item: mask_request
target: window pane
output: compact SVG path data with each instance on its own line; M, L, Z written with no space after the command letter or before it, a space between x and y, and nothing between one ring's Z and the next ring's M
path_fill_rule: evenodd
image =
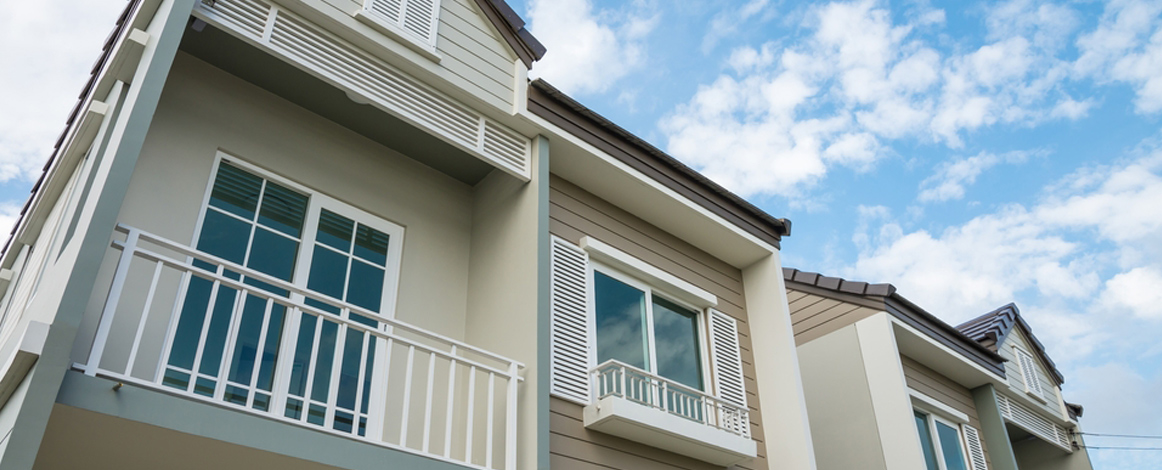
M389 240L389 236L384 233L361 224L359 224L356 234L354 255L371 262L380 266L385 266Z
M249 220L253 220L262 184L263 179L222 161L211 194L209 204L240 216Z
M354 259L351 263L351 270L347 297L347 302L367 309L373 312L379 312L381 307L384 284L384 270Z
M281 279L289 281L292 277L298 249L298 242L294 240L259 227L255 231L253 243L247 266L265 274Z
M962 451L959 434L957 429L940 422L936 422L936 426L944 459L946 470L967 470L965 458Z
M321 211L317 236L317 241L337 249L345 253L349 253L354 225L352 220L324 209Z
M931 436L931 430L928 423L928 415L915 411L914 415L919 434L922 451L925 461L927 470L939 470Z
M211 209L206 211L206 213L197 247L200 251L240 264L244 261L251 228L251 224L236 219Z
M595 295L597 354L599 364L611 358L633 366L648 370L647 340L645 326L645 293L599 272L595 272Z
M267 182L267 186L262 201L262 207L260 211L259 222L265 225L297 238L301 236L301 231L306 212L308 198L304 195L271 182Z
M316 246L314 255L311 262L308 289L327 295L336 299L343 299L344 285L347 269L348 257L322 247Z
M653 311L654 335L657 363L657 374L661 376L696 389L702 390L700 349L698 340L697 313L676 305L671 302L655 297Z

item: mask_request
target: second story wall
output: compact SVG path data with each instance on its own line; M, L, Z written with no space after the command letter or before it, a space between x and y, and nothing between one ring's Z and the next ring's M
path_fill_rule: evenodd
M983 429L971 391L962 385L906 356L901 355L900 358L908 388L915 390L937 400L946 405L968 416L968 424L978 430ZM991 458L986 443L982 441L981 444L988 467L992 468Z
M1037 405L1040 411L1048 413L1052 416L1059 418L1067 418L1062 413L1060 401L1060 390L1051 377L1050 373L1041 361L1031 343L1020 328L1013 328L997 352L1008 361L1005 364L1006 374L1010 387L1009 393L1015 395L1022 395L1032 398ZM1025 373L1022 369L1018 355L1023 353L1031 356L1038 382L1040 383L1041 393L1037 394L1032 386L1026 387Z
M737 320L745 385L753 438L758 444L758 458L737 465L746 469L768 469L760 412L760 402L755 381L755 373L741 271L594 195L558 176L552 175L550 179L550 233L577 245L584 236L592 237L718 297L717 310ZM550 450L553 467L591 469L603 468L698 469L720 468L713 465L612 436L587 430L582 423L582 406L554 397L551 401L550 433Z
M829 298L793 289L787 289L787 298L796 345L800 345L821 337L851 324L875 314L878 310L868 307Z

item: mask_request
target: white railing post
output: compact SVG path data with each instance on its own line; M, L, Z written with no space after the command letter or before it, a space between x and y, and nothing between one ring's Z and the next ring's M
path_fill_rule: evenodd
M518 364L515 362L511 362L508 369L509 376L508 383L506 414L505 461L505 470L516 470L517 413L518 381Z
M659 403L663 411L669 411L668 401L668 387L666 381L661 381L661 384L659 394L662 396Z
M107 299L104 306L85 370L86 375L95 376L99 368L113 322L113 318L123 289L137 244L141 233L135 229L131 229L123 246Z

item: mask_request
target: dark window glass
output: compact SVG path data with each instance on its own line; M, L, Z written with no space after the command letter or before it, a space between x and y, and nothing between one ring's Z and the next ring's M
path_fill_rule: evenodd
M645 321L645 293L640 290L599 272L595 272L595 296L597 355L599 364L611 358L642 369L649 370Z
M957 429L940 422L936 422L936 426L944 459L946 470L967 470L966 465L966 461L962 451L959 433Z
M351 263L351 270L347 298L347 302L367 309L379 313L382 300L385 273L383 269L354 259Z
M307 207L308 197L304 195L277 184L268 181L263 197L259 218L259 222L267 226L296 238L300 237Z
M228 216L214 210L207 210L198 242L198 250L239 264L244 263L252 225Z
M389 241L389 235L361 224L358 227L355 239L355 247L354 254L363 259L371 262L380 266L385 266Z
M343 299L345 281L347 269L348 257L323 247L316 246L314 250L314 256L311 262L308 289L338 299Z
M220 165L211 194L210 205L242 217L248 220L253 220L262 186L262 178L249 173L223 161Z
M700 349L698 340L697 313L655 296L653 302L653 312L655 351L657 362L656 374L696 389L702 390Z
M350 253L352 234L354 223L352 220L324 209L320 214L317 236L317 242L333 247L344 253Z
M931 430L927 419L927 415L919 412L914 412L915 421L918 431L925 462L928 470L939 470L931 435Z
M299 243L292 239L268 230L258 227L255 231L254 238L247 266L258 271L289 282L293 275Z

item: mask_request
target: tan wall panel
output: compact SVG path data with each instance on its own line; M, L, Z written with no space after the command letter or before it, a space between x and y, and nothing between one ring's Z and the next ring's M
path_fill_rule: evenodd
M970 390L933 370L905 356L900 356L908 387L925 394L967 415L969 419L969 424L978 430L982 429L972 395ZM991 458L986 444L982 438L981 443L989 468L992 468Z
M795 338L797 345L801 345L875 314L877 310L815 295L788 289L788 301Z
M754 360L746 315L741 271L580 188L564 179L552 174L550 181L550 233L577 244L583 236L591 236L711 293L719 298L718 310L738 320L745 383L752 424L752 435L759 444L759 458L743 464L739 468L767 469L764 438L759 410L761 406L754 375ZM549 444L555 460L568 468L588 468L583 466L573 467L574 462L586 462L592 465L607 465L616 464L614 468L636 468L635 458L658 460L669 468L715 468L704 463L618 438L585 431L581 422L581 407L564 401L553 399L553 414L572 418L573 422L559 418L551 421L550 430L553 436ZM594 454L610 460L594 462Z

